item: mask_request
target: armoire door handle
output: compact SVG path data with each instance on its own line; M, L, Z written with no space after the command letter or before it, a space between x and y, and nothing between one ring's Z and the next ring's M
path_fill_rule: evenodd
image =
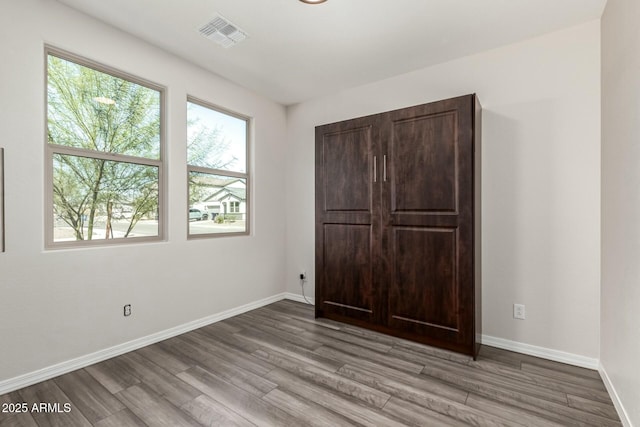
M384 155L383 158L383 182L386 182L387 180L386 162L386 155Z
M377 156L374 156L373 159L373 181L374 183L377 182Z

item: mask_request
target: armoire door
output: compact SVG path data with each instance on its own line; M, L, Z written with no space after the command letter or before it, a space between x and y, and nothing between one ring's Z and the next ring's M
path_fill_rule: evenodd
M382 210L382 255L388 282L383 316L387 326L401 336L471 354L474 338L474 116L475 96L471 95L391 112L385 116L381 128L383 159Z
M376 152L379 148L379 132L374 122L367 118L316 127L316 316L371 324L380 322L380 299L378 282L380 231L378 169Z
M475 95L455 98L316 127L316 316L330 318L475 356L478 348L475 337L480 331L480 122L480 106Z

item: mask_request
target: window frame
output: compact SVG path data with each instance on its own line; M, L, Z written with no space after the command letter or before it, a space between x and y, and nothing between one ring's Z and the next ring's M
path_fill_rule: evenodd
M189 177L192 172L243 179L246 187L245 200L246 211L245 216L245 230L242 232L206 233L191 234L188 218L186 222L187 240L196 239L224 237L245 236L251 235L251 223L252 219L251 198L252 197L251 184L251 134L252 118L193 96L188 95L185 104L185 108L188 112L188 104L192 103L204 108L207 108L226 115L245 121L246 125L245 142L246 158L245 173L191 165L188 162L188 153L186 161L187 169L186 190L186 211L188 211L190 204L190 188ZM185 148L187 148L188 142L188 135L185 135ZM185 123L187 130L189 124Z
M49 45L44 45L44 142L45 146L44 167L44 205L45 249L67 249L134 244L166 241L167 231L167 224L166 165L165 158L167 115L166 101L166 87L96 61ZM48 93L48 72L49 56L53 56L116 78L122 79L158 92L159 96L159 151L157 159L147 158L121 154L96 151L87 149L48 143L49 100ZM54 158L55 154L96 159L152 167L156 167L158 171L158 235L109 239L54 241L54 199L53 195L54 171Z

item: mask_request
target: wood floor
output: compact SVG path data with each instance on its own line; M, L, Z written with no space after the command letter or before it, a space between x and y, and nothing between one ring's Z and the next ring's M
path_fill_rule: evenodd
M281 301L241 315L0 397L3 408L5 403L41 403L59 404L59 412L36 411L24 414L0 413L0 426L201 426L219 425L226 426L404 426L474 425L479 426L621 425L613 405L597 372L484 346L478 360L326 320L314 320L312 307L289 301ZM71 405L66 413L64 403Z

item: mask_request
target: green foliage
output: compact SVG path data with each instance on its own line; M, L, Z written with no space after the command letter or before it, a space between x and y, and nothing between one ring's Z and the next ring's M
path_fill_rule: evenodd
M92 158L91 152L109 153L151 159L160 159L160 94L155 90L49 55L48 60L48 112L47 132L49 144L87 150L78 155L54 154L53 165L53 196L55 217L67 224L73 229L77 240L90 240L95 238L94 229L98 216L106 216L106 223L111 224L111 210L106 206L129 205L133 211L125 238L144 215L156 214L158 206L158 168L134 163Z

